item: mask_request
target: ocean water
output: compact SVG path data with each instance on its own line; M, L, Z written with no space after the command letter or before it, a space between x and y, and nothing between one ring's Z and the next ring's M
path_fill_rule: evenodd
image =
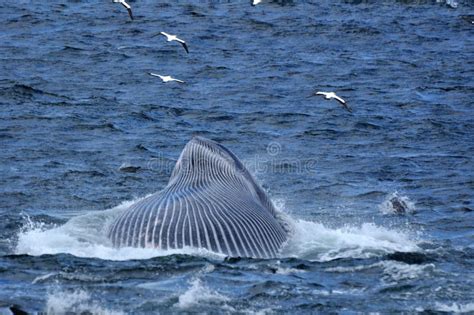
M110 1L0 1L0 315L13 305L27 312L117 314L180 313L236 314L311 313L474 312L474 1L315 1L265 1L253 8L248 1L130 1L136 19L131 22L123 7ZM218 141L239 156L293 226L293 234L277 259L232 258L200 249L164 250L156 249L112 248L105 235L107 225L130 204L163 188L184 145L196 134ZM310 96L316 91L334 91L346 99L354 112L347 112L336 102ZM180 45L152 36L161 31L179 35L189 43L189 55ZM150 71L173 76L187 83L164 83L146 74ZM398 214L389 201L396 196L408 206L405 214Z

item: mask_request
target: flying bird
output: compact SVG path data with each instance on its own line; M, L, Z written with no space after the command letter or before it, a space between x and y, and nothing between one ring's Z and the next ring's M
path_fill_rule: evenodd
M113 0L113 3L117 3L121 4L126 8L131 19L132 20L133 20L133 16L132 12L131 7L125 0Z
M168 42L175 41L181 44L187 53L189 53L189 50L187 45L185 41L179 38L175 35L172 35L165 32L160 32L160 33L153 36L153 37L155 36L162 35L166 37Z
M184 81L176 79L170 76L164 76L154 73L150 72L149 75L156 77L159 77L162 81L166 83L166 82L170 82L175 81L181 83L185 83Z
M327 100L333 99L337 100L340 104L350 112L352 112L352 110L347 104L345 100L338 96L333 92L321 92L319 91L314 94L316 95L320 95L325 97L325 99L329 99Z

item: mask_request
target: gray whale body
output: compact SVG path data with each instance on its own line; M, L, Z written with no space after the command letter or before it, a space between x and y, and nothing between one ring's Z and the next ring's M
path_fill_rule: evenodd
M194 137L184 148L175 166L168 184L164 189L133 204L112 222L107 233L115 247L132 247L172 249L187 247L203 248L230 256L265 258L276 257L288 236L288 229L278 215L270 199L239 160L232 152L216 142L200 137Z

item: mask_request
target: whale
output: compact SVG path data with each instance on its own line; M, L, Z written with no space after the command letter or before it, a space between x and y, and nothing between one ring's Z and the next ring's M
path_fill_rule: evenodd
M270 198L234 153L217 142L203 137L195 136L186 144L172 172L168 183L164 189L140 200L131 205L113 220L108 229L107 234L114 247L158 248L163 250L186 248L201 248L228 256L235 257L274 258L278 256L288 239L290 231L281 213L274 206Z

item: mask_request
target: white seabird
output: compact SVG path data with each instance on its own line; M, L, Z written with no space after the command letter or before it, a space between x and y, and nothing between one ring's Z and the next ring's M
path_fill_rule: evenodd
M261 3L262 0L251 0L251 4L252 6L256 6L257 4Z
M133 16L132 12L131 7L125 0L113 0L113 3L119 3L121 4L126 8L131 19L132 20L133 20Z
M166 37L168 42L175 41L176 41L182 45L187 53L189 53L188 47L185 41L179 38L175 35L172 35L165 32L160 32L160 33L153 36L162 35Z
M162 81L166 83L166 82L170 82L175 81L181 83L185 83L184 81L176 79L170 76L165 76L150 72L149 71L149 75L156 77L159 77Z
M327 100L333 99L337 100L340 104L350 112L352 112L352 110L347 104L345 100L338 96L333 92L323 92L319 91L314 94L316 95L321 95L325 97L325 99L329 99Z

